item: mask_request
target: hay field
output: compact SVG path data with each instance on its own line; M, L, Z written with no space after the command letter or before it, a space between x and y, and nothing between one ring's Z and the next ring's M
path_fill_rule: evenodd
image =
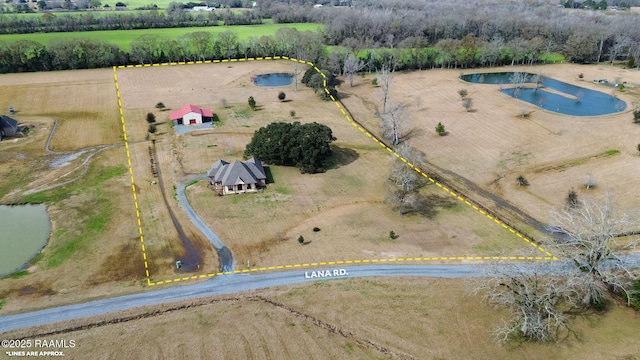
M79 331L73 331L46 337L61 340L75 339L76 348L64 350L67 358L118 359L176 358L249 359L375 359L398 358L436 359L566 359L570 360L635 359L640 350L635 334L640 322L631 310L616 306L603 315L588 315L572 320L572 333L554 343L521 343L497 344L492 337L493 328L501 323L503 313L485 305L468 293L464 281L455 279L401 278L372 278L335 280L275 288L230 296L223 296L133 310L95 319L109 321L123 316L141 318ZM76 327L89 323L83 319L72 322L10 332L8 336L38 337L39 333Z
M11 74L0 74L0 91L3 95L0 101L0 109L5 109L12 104L17 111L16 119L20 121L22 116L40 116L58 118L60 122L50 146L53 151L70 151L98 145L119 143L122 139L112 69L107 69Z
M157 111L154 107L160 100L171 110L188 103L210 108L220 116L221 124L184 134L176 134L174 129L161 123L155 138L167 191L173 191L170 184L188 183L190 175L206 173L214 161L221 158L229 161L241 158L245 146L255 130L274 121L319 122L330 126L338 140L334 144L335 159L329 170L323 174L301 175L296 169L276 166L269 167L275 180L263 193L218 197L201 181L187 188L187 194L198 215L217 232L233 253L238 267L265 266L302 262L399 257L423 257L520 254L525 253L526 243L466 206L454 202L445 192L428 186L423 190L445 206L438 209L432 218L417 216L400 216L384 203L388 190L386 182L391 160L387 152L347 122L333 103L319 100L314 92L300 84L296 92L293 85L282 87L257 87L251 81L251 76L273 72L292 72L294 64L288 61L256 61L242 63L118 69L118 76L128 131L133 142L144 139L147 125L144 119L147 112L153 112L159 121L168 121L168 111ZM147 151L141 145L134 147L136 161L145 179L149 181ZM246 103L248 96L253 96L259 106L259 111L250 111ZM154 224L160 216L147 217L148 211L142 211L144 224ZM287 93L287 102L278 101L277 96L280 91ZM296 240L302 234L307 244L301 247ZM391 230L401 236L395 240L388 238ZM156 209L161 205L152 201L146 208ZM149 186L142 184L141 189L148 194ZM296 112L295 118L289 115L292 110ZM315 227L321 228L319 232L311 231Z
M398 73L393 77L390 94L390 102L408 104L410 111L412 125L425 130L425 135L412 139L412 144L425 152L428 160L443 168L450 170L514 204L541 221L548 222L550 209L563 206L565 197L570 189L575 189L579 196L601 197L608 193L621 208L635 210L640 202L640 192L633 191L635 179L640 175L639 159L636 148L638 126L632 123L631 111L639 101L638 90L627 88L624 92L616 91L615 95L627 102L628 107L624 112L607 116L577 117L546 112L534 106L500 93L498 85L473 84L458 80L462 70L429 70ZM528 67L511 67L471 70L464 73L512 71L540 72L544 76L587 88L611 93L612 88L594 84L590 81L595 78L621 79L631 84L640 84L640 72L602 65L587 66L568 64ZM381 108L379 97L380 89L370 85L371 75L352 88L342 85L341 90L350 94L344 101L354 114L372 129L377 129L377 120L372 116L376 109ZM465 112L457 92L465 88L473 100L474 112ZM438 137L434 130L437 122L443 122L449 135ZM519 188L515 179L521 174L531 183L528 188ZM589 190L584 187L584 179L590 175L596 180L597 186ZM529 118L518 117L522 110L532 113ZM604 156L609 150L619 150L618 154ZM584 82L577 77L579 73L584 73Z

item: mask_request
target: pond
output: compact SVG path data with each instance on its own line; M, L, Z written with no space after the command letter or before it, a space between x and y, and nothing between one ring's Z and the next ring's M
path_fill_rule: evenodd
M515 88L511 80L515 72L503 72L499 73L489 73L462 75L461 79L469 82L487 84L503 84L511 86L500 91L519 100L525 101L546 110L563 114L578 116L594 116L610 114L625 110L627 106L625 102L605 93L576 86L546 77L542 79L537 90L533 79L535 74L524 73L527 79L525 87Z
M35 256L46 244L50 234L51 228L48 214L45 205L31 205L9 206L0 205L0 277L19 269Z
M283 86L291 84L293 80L293 74L289 73L271 73L267 74L263 74L251 77L255 85L264 86Z

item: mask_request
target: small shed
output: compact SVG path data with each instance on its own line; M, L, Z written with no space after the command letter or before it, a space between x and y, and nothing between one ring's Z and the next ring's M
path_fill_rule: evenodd
M14 136L18 134L18 122L15 120L5 115L0 115L0 140L6 137Z
M199 107L195 105L189 105L191 104L182 106L180 109L170 112L170 119L175 123L181 125L195 125L204 123L212 121L214 116L211 110Z

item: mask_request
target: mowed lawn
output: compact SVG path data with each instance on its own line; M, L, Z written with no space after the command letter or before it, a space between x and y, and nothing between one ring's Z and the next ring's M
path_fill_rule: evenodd
M167 191L171 192L172 182L190 183L188 174L201 174L208 171L213 162L221 158L230 161L240 158L254 131L274 121L319 122L330 126L338 140L334 143L335 159L324 174L300 174L296 168L271 166L274 181L263 193L218 197L203 181L188 187L187 193L192 205L205 222L218 233L233 253L238 267L276 265L303 262L410 257L426 257L488 255L528 255L526 243L436 186L426 186L425 194L433 197L432 203L440 203L430 218L414 215L401 216L384 202L389 190L387 180L392 159L386 151L349 123L333 103L320 100L310 89L300 85L296 92L293 85L275 88L255 86L251 81L252 76L263 73L292 72L294 63L289 61L256 61L244 63L188 65L171 67L120 69L118 75L129 136L133 142L144 139L146 130L145 113L154 112L159 121L168 121L168 111L156 111L154 105L161 100L170 110L191 103L210 108L221 117L222 125L176 136L171 128L160 125L156 142ZM146 149L133 148L133 157L143 157L133 166L140 166L138 173L149 171ZM140 182L142 202L160 190L148 182ZM259 110L251 112L246 104L249 96L255 97ZM143 222L151 225L164 217L148 217L148 212L142 212ZM285 91L288 101L278 102L279 91ZM301 234L308 245L301 246L296 240ZM396 239L389 239L390 230L400 236ZM171 239L167 238L166 243L158 246L169 248ZM162 204L149 203L144 207L153 208Z
M216 34L227 31L231 31L237 34L240 40L246 40L253 37L258 37L266 35L274 35L281 28L294 28L300 31L310 31L315 32L321 29L322 25L313 23L292 23L290 24L272 24L250 25L226 26L197 27L154 29L117 30L51 33L21 34L14 34L0 35L0 42L12 43L21 40L29 40L38 42L43 44L47 44L58 39L69 38L80 38L102 40L107 41L118 46L125 51L129 51L131 42L135 39L143 35L155 35L175 39L190 33L204 31Z

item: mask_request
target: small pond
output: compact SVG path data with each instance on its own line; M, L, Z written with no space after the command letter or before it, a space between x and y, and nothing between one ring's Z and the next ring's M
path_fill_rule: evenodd
M289 73L272 73L268 74L263 74L251 77L255 85L264 86L283 86L291 84L293 80L293 74Z
M6 275L20 268L37 254L46 244L50 234L51 228L48 214L45 205L31 205L9 206L0 205L0 276Z
M509 85L509 88L500 89L501 92L520 100L530 103L548 111L577 116L594 116L610 114L626 110L627 104L615 97L601 92L583 88L546 77L540 82L540 88L536 89L533 80L534 74L526 73L527 81L525 87L516 89L512 84L513 72L502 72L500 73L489 73L462 75L461 79L469 82L487 84L502 84Z

